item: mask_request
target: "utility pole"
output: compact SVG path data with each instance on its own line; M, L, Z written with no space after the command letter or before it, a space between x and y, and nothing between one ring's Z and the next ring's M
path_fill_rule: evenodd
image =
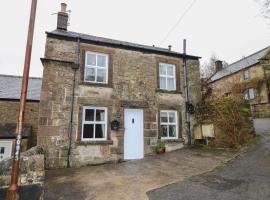
M28 32L27 42L25 56L24 69L23 74L22 85L20 103L19 112L16 131L17 136L16 139L14 154L14 155L11 178L11 182L7 192L7 200L13 200L18 199L19 195L18 180L19 175L20 153L22 134L24 122L25 107L27 95L28 82L29 76L30 64L31 58L32 46L34 30L35 18L36 14L37 0L32 0L31 10L29 23Z
M188 69L187 65L186 50L186 39L184 39L183 42L183 57L184 75L184 83L185 101L185 116L187 128L188 144L188 146L191 146L191 139L190 122L189 103L189 90L188 85L189 87L188 78Z

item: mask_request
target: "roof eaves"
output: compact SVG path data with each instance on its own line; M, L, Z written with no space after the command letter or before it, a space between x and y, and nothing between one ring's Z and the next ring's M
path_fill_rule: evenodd
M123 41L119 41L119 43L111 42L107 41L95 40L88 38L83 37L83 35L81 36L77 36L69 34L63 32L46 32L47 36L59 39L65 39L74 41L80 38L82 42L89 43L91 43L104 46L116 47L124 49L128 49L133 50L145 52L155 53L159 54L172 56L177 57L184 57L184 54L182 54L178 52L170 51L160 48L155 47L147 46L136 44L125 42L128 44L124 44L120 43ZM190 55L186 55L187 58L197 60L201 58L201 57ZM116 40L110 40L113 41L118 41Z

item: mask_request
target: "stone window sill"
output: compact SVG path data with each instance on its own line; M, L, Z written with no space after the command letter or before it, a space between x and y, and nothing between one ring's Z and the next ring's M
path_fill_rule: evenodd
M180 139L160 139L161 142L168 143L180 143L184 142L184 139L182 138L178 138Z
M91 145L112 145L113 143L113 141L111 140L106 140L102 141L77 141L76 144L77 145L81 146L86 145L84 146Z
M163 93L176 94L181 94L183 93L179 90L175 90L173 91L160 89L156 89L156 92Z
M108 84L97 83L83 82L84 81L80 82L79 86L80 85L91 86L95 87L99 87L112 88L112 85Z

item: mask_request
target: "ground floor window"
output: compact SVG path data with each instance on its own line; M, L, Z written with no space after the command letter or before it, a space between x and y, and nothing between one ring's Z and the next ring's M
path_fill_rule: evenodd
M85 106L87 107L83 107L83 111L82 130L82 140L106 140L107 138L107 108L101 107L93 107Z
M255 92L254 88L250 88L246 90L245 95L245 99L247 100L251 100L255 99Z
M6 158L11 157L12 147L12 141L10 141L0 140L0 161L1 161Z
M172 110L161 110L160 113L160 129L161 139L177 139L178 135L178 126L177 113L179 112Z

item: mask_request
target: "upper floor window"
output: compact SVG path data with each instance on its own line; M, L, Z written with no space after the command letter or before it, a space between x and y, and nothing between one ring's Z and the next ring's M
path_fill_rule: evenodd
M251 100L255 99L255 92L254 88L250 88L245 91L245 96L244 96L246 100Z
M164 63L159 63L159 77L160 89L167 90L176 90L176 80L175 65Z
M88 107L88 106L83 108L83 112L82 129L82 140L106 140L107 134L107 108L101 107Z
M247 80L245 79L250 79L250 70L248 69L244 71L244 79Z
M177 111L169 110L161 110L160 113L160 123L161 139L177 139L178 135L178 124L177 115Z
M98 83L107 84L108 82L108 55L106 54L97 53L93 52L86 52L85 59L84 79L84 81L94 83Z

